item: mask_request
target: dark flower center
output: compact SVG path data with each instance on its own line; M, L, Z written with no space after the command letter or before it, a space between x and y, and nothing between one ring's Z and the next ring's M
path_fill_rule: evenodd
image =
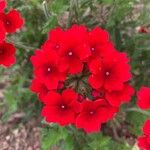
M9 20L6 20L5 23L5 25L9 26L11 24Z
M101 99L102 98L105 96L105 92L104 91L100 91L99 95Z
M2 49L0 49L0 54L4 54L4 50Z

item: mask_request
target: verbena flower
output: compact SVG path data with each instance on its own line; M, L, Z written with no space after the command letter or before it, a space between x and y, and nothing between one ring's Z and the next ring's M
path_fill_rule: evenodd
M105 123L114 117L118 111L121 104L129 102L134 92L133 87L128 83L132 77L130 71L129 59L126 53L118 52L110 40L108 32L99 27L89 30L84 25L73 25L71 28L64 30L57 28L50 31L47 40L41 47L41 49L36 51L34 56L31 57L31 61L34 67L34 79L31 86L31 90L37 93L39 97L44 104L42 111L42 114L47 122L53 123L57 123L62 126L71 124L76 126L77 128L81 128L90 133L100 131L101 124Z
M20 14L17 10L13 9L12 10L7 13L8 14L2 13L0 15L0 19L3 23L5 27L7 33L12 33L16 32L16 30L21 28L23 26L24 22L24 21Z

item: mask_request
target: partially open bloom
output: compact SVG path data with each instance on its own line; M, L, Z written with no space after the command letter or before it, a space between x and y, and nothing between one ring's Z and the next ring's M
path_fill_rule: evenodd
M42 114L47 122L53 123L57 123L62 126L72 124L79 128L81 128L88 133L101 131L100 130L101 125L113 118L118 111L121 104L129 102L134 92L133 87L128 83L131 78L129 59L125 53L118 52L110 40L108 32L101 28L97 27L89 31L84 25L73 25L71 28L64 30L58 27L50 31L46 42L42 45L41 49L36 51L34 56L31 57L31 61L34 67L34 80L32 81L31 90L37 93L44 104L42 111Z
M142 86L144 87L140 87L142 88L137 92L137 96L138 100L137 105L142 109L150 109L150 88L148 87Z
M21 28L23 26L24 22L23 18L22 18L20 13L16 10L12 9L14 10L9 11L7 14L3 13L0 14L0 19L3 23L5 27L6 31L6 32L11 33L17 32L16 31L16 30Z
M51 122L59 123L60 125L65 126L63 125L74 124L75 122L75 120L77 115L80 111L80 104L77 100L77 94L71 89L66 89L68 90L64 90L61 95L55 92L49 92L47 96L45 98L44 103L46 104L43 109L42 112L42 116L44 116L46 120L46 121Z
M16 49L15 48L12 44L4 42L2 43L0 43L0 65L2 65L6 67L10 67L13 63L14 64L16 59L15 58L15 53Z
M144 135L138 138L138 145L140 149L141 150L150 150L150 120L147 120L144 125L143 130Z

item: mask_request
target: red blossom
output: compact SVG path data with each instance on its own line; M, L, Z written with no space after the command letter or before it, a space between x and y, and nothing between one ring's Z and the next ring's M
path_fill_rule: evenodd
M2 43L0 43L0 65L2 65L6 67L9 67L14 64L16 59L15 58L15 53L16 49L15 48L12 44L4 42Z
M42 46L41 50L36 51L35 55L31 57L31 61L34 67L34 75L36 79L32 83L31 90L37 93L41 98L45 106L42 111L42 116L44 116L47 122L56 123L63 125L74 124L77 128L81 128L88 132L97 132L100 130L101 124L105 123L114 117L114 116L118 111L121 104L129 101L135 90L127 83L131 78L129 59L126 53L118 52L109 38L107 31L97 27L89 31L84 25L73 25L70 29L63 30L59 28L54 29L49 32L48 40ZM67 88L71 86L74 90Z
M119 91L106 92L106 98L111 105L114 106L118 107L123 103L128 103L131 99L131 95L132 97L134 93L134 89L131 85L127 84L124 84L123 89Z
M100 89L103 85L105 89L109 91L116 90L121 90L123 87L123 83L128 81L131 78L130 67L127 63L128 60L124 54L122 54L114 53L113 55L105 57L102 62L100 59L96 59L92 61L89 67L90 70L92 74L91 75L89 78L89 82L92 87L96 89Z
M64 38L62 42L63 42L63 47L60 51L59 53L60 57L60 66L61 70L69 70L67 71L71 74L74 74L82 72L83 66L83 61L91 55L91 50L90 52L88 45L87 47L86 42L85 40L87 36L87 29L83 26L79 26L75 25L70 28L71 29L66 30L64 34Z
M80 104L77 100L77 94L71 89L66 89L68 90L64 90L61 95L55 92L49 92L49 93L45 98L45 99L44 103L46 104L43 109L42 112L42 116L44 116L47 122L51 122L58 123L62 126L70 124L74 124L77 115L80 111Z
M106 122L113 117L115 112L117 112L118 109L111 107L106 101L102 99L97 99L99 100L93 101L87 100L82 103L81 113L78 116L76 120L76 124L77 128L82 128L87 132L98 132L100 129L102 123Z
M35 76L45 84L49 90L56 89L57 89L59 80L60 81L64 81L65 79L65 73L61 73L59 69L58 68L59 65L58 62L59 61L57 53L55 51L51 51L47 50L47 51L38 50L37 52L36 50L35 56L33 56L31 57L31 61L34 67L35 67L34 72Z
M6 0L0 0L0 13L3 12L6 7Z
M143 130L144 135L138 138L138 145L140 149L141 150L150 150L150 120L147 120L144 125Z
M114 45L110 42L109 35L107 31L102 29L98 27L97 27L93 29L88 33L87 39L89 48L91 51L91 55L89 59L89 62L88 63L92 62L90 61L98 57L99 58L103 57L107 55L109 55L113 52L115 51Z
M17 32L16 31L16 30L21 28L23 26L24 22L23 17L22 19L21 15L17 10L13 9L14 10L9 11L7 14L3 13L0 14L0 19L3 23L5 27L6 31L6 32L11 33Z
M137 105L142 109L150 109L150 88L148 87L142 86L140 90L137 92L137 96L138 100Z
M49 32L49 36L47 41L46 41L42 47L43 51L45 49L49 49L54 50L58 52L59 51L63 48L62 40L63 40L64 31L60 28L55 28L57 29L54 29Z

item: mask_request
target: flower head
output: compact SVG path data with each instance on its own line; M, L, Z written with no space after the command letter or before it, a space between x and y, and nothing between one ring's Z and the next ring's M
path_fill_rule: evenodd
M34 74L35 78L32 83L31 90L39 95L44 105L42 112L42 116L44 116L47 122L57 123L62 126L72 124L79 128L80 128L89 133L99 131L102 124L113 118L118 111L121 104L129 101L135 90L128 83L131 77L129 59L125 53L118 52L110 40L108 32L98 27L91 30L88 30L84 25L73 25L70 29L63 30L59 27L50 31L48 36L48 40L44 43L40 50L36 51L35 55L31 57L31 61L34 67Z

